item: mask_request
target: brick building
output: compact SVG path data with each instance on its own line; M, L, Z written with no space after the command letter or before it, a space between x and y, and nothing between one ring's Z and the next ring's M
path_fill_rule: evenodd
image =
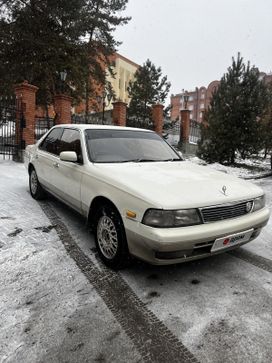
M111 63L114 77L107 70L106 81L110 83L113 90L115 96L115 100L121 101L129 104L130 101L127 89L129 82L134 79L135 73L139 67L139 65L129 59L118 53L114 53L110 58ZM90 98L89 103L89 111L102 111L102 102L98 102L96 98ZM86 107L85 102L81 102L78 106L74 107L74 112L78 114L85 112ZM97 84L94 86L96 91L97 96L102 95L103 93L103 86ZM112 103L114 100L112 99L109 103L106 99L105 110L109 110L112 109Z
M203 114L204 110L209 106L211 97L213 92L217 87L220 81L214 81L209 84L207 88L205 87L199 87L201 88L196 87L195 90L189 91L187 93L189 97L187 107L190 111L190 118L199 122L202 122ZM175 95L171 95L171 107L172 105L171 114L171 120L173 121L179 119L180 115L180 110L184 108L184 102L183 97L185 92L184 91L180 93Z
M196 87L194 91L188 91L187 93L189 97L187 107L190 111L190 118L198 122L202 122L203 117L203 113L209 106L213 91L218 87L219 81L215 80L210 83L207 88L205 87L199 87L201 88ZM171 107L172 105L171 114L171 119L172 121L176 120L180 118L180 110L184 108L184 103L183 98L185 91L175 95L171 95ZM267 74L263 72L260 72L260 79L263 79L265 83L272 83L272 73Z

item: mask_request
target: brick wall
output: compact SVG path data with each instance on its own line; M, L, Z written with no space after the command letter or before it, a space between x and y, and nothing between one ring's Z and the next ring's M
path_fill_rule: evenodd
M113 103L113 110L112 112L113 124L117 126L126 126L127 104L123 102L119 101Z
M24 82L15 86L15 93L18 100L18 104L20 109L23 113L25 121L25 127L23 130L22 138L27 146L35 143L35 122L36 100L36 93L39 88L30 84L26 81Z
M71 110L72 98L69 96L61 94L54 96L54 105L56 116L56 124L70 124L71 122Z

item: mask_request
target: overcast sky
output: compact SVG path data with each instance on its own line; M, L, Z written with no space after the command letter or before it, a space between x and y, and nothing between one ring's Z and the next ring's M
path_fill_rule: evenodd
M206 86L213 80L220 79L231 63L231 58L240 51L245 60L250 60L251 64L257 66L261 71L270 72L272 68L272 0L152 0L129 0L126 14L132 16L132 20L127 24L116 31L116 38L124 43L119 48L120 53L141 65L148 58L158 66L162 67L163 73L167 75L172 84L170 93L179 93L182 88L190 90L200 86Z

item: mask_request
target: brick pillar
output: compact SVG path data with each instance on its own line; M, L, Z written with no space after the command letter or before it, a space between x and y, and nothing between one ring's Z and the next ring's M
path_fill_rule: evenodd
M189 142L190 128L190 111L186 109L180 111L181 119L181 124L180 128L181 132L180 137L180 141L183 145L184 144Z
M36 93L39 87L29 84L26 80L24 82L15 86L15 93L18 100L19 111L18 118L21 119L21 112L23 112L25 123L24 127L22 134L22 139L23 143L22 147L36 143L35 142L35 121L36 99ZM21 130L18 131L21 133ZM21 140L16 140L19 141Z
M71 122L71 113L72 101L72 97L63 94L59 94L54 96L54 107L56 115L56 124L70 124Z
M121 101L118 101L113 103L113 109L112 114L113 124L117 126L126 126L127 109L127 105L126 103Z
M160 135L162 135L163 123L163 110L164 106L160 104L155 104L153 105L152 106L152 120L154 124L154 131Z

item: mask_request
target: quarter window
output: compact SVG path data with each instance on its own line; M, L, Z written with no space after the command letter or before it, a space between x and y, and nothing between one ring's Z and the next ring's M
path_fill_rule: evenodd
M61 128L56 128L52 130L42 142L38 149L48 152L55 155L59 155L60 151L59 152L60 142L60 138L63 131L63 129Z
M78 162L81 163L83 162L81 145L80 138L80 134L78 130L70 129L65 128L63 132L60 142L60 152L65 151L75 151L78 157Z

